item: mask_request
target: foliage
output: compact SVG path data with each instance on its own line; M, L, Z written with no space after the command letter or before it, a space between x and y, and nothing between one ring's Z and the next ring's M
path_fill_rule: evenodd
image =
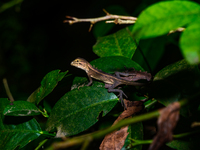
M117 71L123 71L127 68L134 68L139 71L152 71L154 78L151 84L141 91L131 87L124 87L123 91L128 94L128 98L133 101L138 101L147 97L148 101L145 104L147 115L151 111L178 101L193 97L200 89L200 73L198 65L200 62L200 16L200 4L192 1L162 1L146 7L140 6L142 9L135 24L128 26L114 33L103 36L115 27L113 25L109 26L103 34L102 28L106 28L105 24L99 24L94 28L95 36L98 37L96 42L93 47L93 51L99 58L90 62L94 67L100 69L106 73L113 74ZM114 93L108 93L102 82L96 81L90 86L84 86L88 83L88 79L84 77L75 77L69 91L65 92L61 98L57 95L56 103L51 110L49 99L52 93L56 92L57 86L59 82L63 83L70 77L66 75L69 71L61 72L58 70L53 70L45 75L41 82L41 86L37 89L26 99L20 99L10 103L7 98L0 98L0 149L8 150L25 149L36 141L35 148L38 149L43 145L49 147L54 139L54 137L60 138L66 136L88 135L86 133L99 130L106 127L110 126L122 110L117 97ZM178 149L196 149L199 141L199 137L195 137L195 131L190 127L192 122L199 121L199 100L190 101L186 107L182 107L180 111L180 120L174 132L177 134L181 134L187 131L188 133L193 132L187 137L183 136L166 144L167 147ZM145 136L143 136L144 133L143 122L139 121L129 126L128 130L129 134L125 142L123 149L142 149L142 144L147 144L150 142L141 142ZM178 59L175 63L170 61L160 67L160 63L169 49L166 45L173 41L179 46L174 51L180 51L183 59ZM171 33L170 31L178 29L180 27L186 28L180 33ZM38 121L41 116L47 118L44 124ZM6 11L7 8L5 4L1 7L0 12ZM45 145L46 139L53 140ZM125 10L118 6L114 8ZM12 2L9 7L14 5ZM152 102L154 99L157 103ZM142 121L146 120L145 116ZM194 139L189 141L186 139ZM98 137L102 138L102 135Z

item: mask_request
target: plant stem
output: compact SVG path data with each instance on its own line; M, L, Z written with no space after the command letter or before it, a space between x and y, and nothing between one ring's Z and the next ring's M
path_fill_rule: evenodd
M57 149L70 147L71 146L80 144L85 142L85 140L90 139L92 140L104 137L105 135L110 133L124 126L135 123L147 120L158 117L160 115L158 110L151 112L147 114L139 115L141 116L136 116L132 118L123 120L118 123L114 125L109 128L91 133L76 137L75 137L63 142L59 142L55 143L50 147L47 150Z
M195 130L197 131L188 132L175 135L173 135L173 138L177 139L182 138L195 134L200 133L200 130Z
M47 141L49 139L44 139L46 140L41 141L37 147L36 146L35 150L39 150L39 148L43 146Z
M4 77L3 82L6 92L7 95L10 100L11 103L14 102L14 99L11 93L8 85L6 77L5 79Z
M151 106L155 104L156 102L157 104L157 100L153 99L155 100L153 100L149 103L146 105L145 104L145 109L146 109Z

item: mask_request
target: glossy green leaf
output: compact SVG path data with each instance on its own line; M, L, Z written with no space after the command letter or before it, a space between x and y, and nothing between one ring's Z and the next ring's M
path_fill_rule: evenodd
M195 22L190 24L189 25L186 29L182 34L180 41L180 46L182 50L182 52L186 60L191 64L198 64L200 61L200 40L199 42L200 36L200 20L199 20Z
M9 105L10 102L6 99L1 98L0 101L0 116L1 114L0 123L0 149L5 150L13 150L17 147L21 148L28 144L28 143L32 141L40 136L42 132L40 127L36 120L34 119L30 119L32 120L22 117L13 117L8 119L9 116L4 117L3 112L3 111L7 105Z
M71 90L85 86L89 83L89 82L88 78L84 77L75 77L72 84L71 89ZM98 87L98 86L103 87L104 87L104 84L101 82L94 80L93 81L93 82L91 86Z
M129 133L125 142L124 147L125 148L127 148L129 150L142 150L142 145L140 145L132 147L131 144L132 142L133 144L133 141L129 139L138 140L143 140L143 126L142 122L138 122L138 123L133 124L128 127L128 133Z
M142 67L138 64L132 60L129 59L125 57L119 56L111 56L109 57L104 57L96 59L92 61L91 60L91 65L107 73L113 74L117 71L122 71L126 70L125 67L128 68L134 68L136 70L140 70L144 71ZM110 65L107 65L108 64Z
M133 55L137 47L136 42L133 38L130 31L130 27L127 27L113 34L103 37L98 38L96 43L93 47L93 49L94 53L101 57L114 56L123 56L128 58L132 58Z
M25 101L15 101L14 100L13 105L7 105L5 109L4 110L3 114L9 116L32 116L41 114L38 108L32 103Z
M109 93L106 91L108 90L103 87L91 87L85 86L71 91L67 93L57 102L52 110L49 118L47 122L47 131L50 131L57 127L57 137L74 135L87 129L96 123L101 112L103 112L103 116L105 116L115 105L118 101L118 98L113 93Z
M189 97L198 92L200 88L200 77L199 79L200 73L198 67L199 66L192 66L188 64L186 60L181 60L164 68L155 75L154 81L150 87L150 92L154 98L164 105L166 106L173 102L180 100L180 99ZM186 116L193 111L197 109L198 105L189 108L189 106L182 109L181 112L182 115Z
M143 38L147 38L159 36L165 34L166 34L171 30L177 29L178 27L182 27L190 23L195 21L199 16L200 10L200 5L194 2L188 1L162 1L164 2L159 2L153 5L152 5L146 9L139 15L138 19L133 28L132 32L134 36L135 37L139 39Z
M95 24L92 29L93 33L96 38L99 37L105 36L115 25L114 23L107 23L104 21L99 22L95 23ZM111 14L123 15L128 16L129 16L129 15L123 7L119 5L111 5L107 7L105 7L105 10ZM102 12L102 16L105 16L106 15L105 12Z
M41 82L41 86L31 94L27 100L28 101L34 103L39 104L42 99L52 92L55 87L57 86L58 82L62 80L67 73L69 71L61 72L59 71L61 70L52 70L54 71L49 72L43 79Z

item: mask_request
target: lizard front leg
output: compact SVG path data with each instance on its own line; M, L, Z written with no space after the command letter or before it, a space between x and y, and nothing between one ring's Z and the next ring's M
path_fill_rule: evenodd
M88 75L89 81L89 83L85 86L90 86L92 83L93 82L91 77Z
M108 92L118 92L119 93L118 98L119 96L119 101L121 102L122 108L123 106L126 111L127 109L127 108L125 104L123 99L123 95L127 98L126 94L121 90L119 89L114 89L114 87L117 87L113 84L114 85L109 84L105 84L105 88L109 89L108 90Z

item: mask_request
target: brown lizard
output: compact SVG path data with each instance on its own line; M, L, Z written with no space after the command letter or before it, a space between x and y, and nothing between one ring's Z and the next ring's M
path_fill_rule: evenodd
M119 99L121 102L122 106L126 109L127 109L125 104L123 100L123 95L127 97L122 90L118 89L113 89L120 85L124 84L125 85L142 86L146 84L144 83L140 83L126 80L110 74L104 72L93 67L92 66L91 64L84 59L82 58L78 58L71 62L71 65L81 69L85 71L86 71L87 74L89 79L89 83L86 85L89 86L92 84L92 78L102 81L105 83L105 88L108 88L108 92L118 92L119 94Z

